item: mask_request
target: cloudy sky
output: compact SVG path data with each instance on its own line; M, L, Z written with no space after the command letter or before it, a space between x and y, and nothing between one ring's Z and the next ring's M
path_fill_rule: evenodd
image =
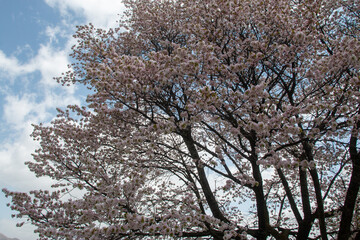
M37 145L29 136L32 131L31 123L49 122L55 115L55 107L64 107L68 104L80 104L85 96L84 91L76 88L65 88L55 82L54 77L67 70L67 65L72 60L67 57L74 42L71 36L75 30L75 26L92 22L95 26L105 28L116 26L117 14L123 10L120 0L0 0L0 118L0 188L6 188L16 191L28 191L32 189L46 188L49 184L49 179L36 179L23 163L31 159L31 154ZM10 201L0 192L0 232L9 237L30 240L36 239L31 226L27 225L21 228L15 228L16 220L9 217L12 213L5 205Z

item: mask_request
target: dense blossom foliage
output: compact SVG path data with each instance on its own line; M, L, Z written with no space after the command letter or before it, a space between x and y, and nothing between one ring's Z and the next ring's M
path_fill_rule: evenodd
M92 25L80 26L74 37L79 40L72 53L74 60L71 70L57 79L64 84L85 84L92 92L87 99L87 107L71 106L59 112L58 117L49 125L36 125L32 136L41 143L32 161L26 163L38 177L48 176L57 181L52 191L36 190L28 194L3 190L12 200L11 208L35 225L41 239L333 239L360 239L360 201L358 197L360 178L359 132L360 128L360 3L356 0L308 1L271 0L125 0L128 10L116 29L104 30L96 28ZM74 188L78 190L77 197L69 197Z

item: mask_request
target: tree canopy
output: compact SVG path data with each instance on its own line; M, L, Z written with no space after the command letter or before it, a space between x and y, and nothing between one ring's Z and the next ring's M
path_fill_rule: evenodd
M308 1L271 0L124 0L128 10L116 29L102 30L92 25L80 26L74 36L78 41L73 50L74 63L69 71L57 79L64 85L83 84L91 90L85 106L70 106L66 109L59 109L57 118L49 125L35 125L32 137L41 144L27 167L39 177L46 176L56 180L52 191L40 190L22 193L2 189L12 199L11 208L18 212L17 217L24 218L36 226L41 239L297 239L360 239L360 201L358 196L360 181L360 145L358 141L360 126L360 2L356 0ZM76 198L68 195L76 188L81 194Z

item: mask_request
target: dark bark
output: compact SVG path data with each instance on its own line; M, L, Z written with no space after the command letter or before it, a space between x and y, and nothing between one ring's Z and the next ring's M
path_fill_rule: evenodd
M253 169L253 174L255 179L259 184L259 185L253 188L254 194L255 192L257 210L258 216L259 232L259 236L256 238L259 240L265 240L267 237L269 233L268 234L269 220L269 215L267 209L266 202L263 190L262 180L260 170L258 166L259 165L254 164L252 165Z
M323 240L327 240L327 233L325 220L324 209L323 199L322 196L320 183L316 169L310 169L309 171L313 181L315 192L317 203L317 210L318 212L321 237ZM308 139L304 139L303 143L302 143L304 151L307 161L311 162L314 161L313 152L312 147L307 140Z
M353 166L352 173L348 189L346 195L342 213L339 231L338 240L349 239L351 233L350 230L357 197L358 195L360 184L360 154L357 150L357 139L356 134L353 134L350 139L350 143L349 148L350 156ZM360 123L359 121L357 128L359 129Z
M213 193L211 190L210 186L205 173L204 168L200 163L200 157L197 150L195 146L194 140L192 138L191 134L191 130L185 130L181 132L181 136L182 136L185 143L192 158L195 162L198 173L199 178L199 182L200 184L208 204L211 211L214 217L217 218L222 221L227 222L229 221L225 218L225 217L221 211Z
M297 207L294 199L292 194L288 183L285 176L282 171L281 169L277 169L277 171L278 173L285 190L287 198L288 198L291 208L294 214L296 219L299 224L302 222L302 218Z
M257 210L258 216L259 234L257 238L259 240L265 240L271 231L273 235L276 235L275 230L270 227L269 220L269 215L268 211L265 197L263 189L263 182L261 172L258 164L256 164L257 160L257 156L255 152L256 133L253 130L250 134L249 139L251 146L251 152L252 150L251 157L249 158L252 168L254 180L259 184L253 188L254 194L255 192Z
M327 240L327 233L325 219L324 207L323 200L321 192L321 188L320 183L316 169L311 169L310 172L310 174L313 180L315 191L317 203L318 217L320 225L321 238L324 240Z
M301 192L301 196L303 208L304 217L302 222L299 225L299 229L297 237L297 240L307 239L311 229L312 224L311 217L311 210L309 196L308 187L307 176L306 171L301 169L301 167L299 167L300 181Z

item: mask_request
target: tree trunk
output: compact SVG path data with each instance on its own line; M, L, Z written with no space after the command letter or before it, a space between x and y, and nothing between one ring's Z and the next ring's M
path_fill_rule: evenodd
M345 240L349 239L350 235L350 229L357 197L358 195L360 184L360 154L357 150L357 134L353 133L350 139L350 143L349 148L350 156L353 166L352 173L344 204L341 219L338 237L338 240ZM357 131L360 127L360 121L357 124Z

